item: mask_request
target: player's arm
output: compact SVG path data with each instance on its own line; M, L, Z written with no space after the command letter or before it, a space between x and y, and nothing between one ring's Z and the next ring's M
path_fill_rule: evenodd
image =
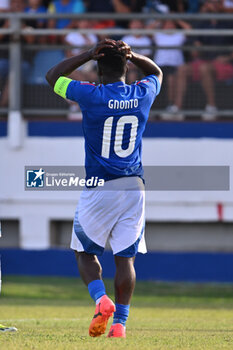
M121 50L125 52L126 54L127 59L128 59L142 71L145 76L152 75L158 76L157 77L159 81L161 85L162 84L163 76L162 70L160 68L156 63L149 58L145 56L136 53L132 51L129 45L122 41L118 41L119 45L121 46Z
M46 75L46 79L53 89L59 77L66 77L70 75L76 69L90 60L97 60L104 55L103 53L99 54L99 52L102 48L107 47L112 47L116 45L114 41L110 39L106 39L102 41L101 41L93 48L82 53L78 55L64 60L53 67L48 71ZM67 79L67 83L71 80Z
M145 56L132 52L132 57L131 55L130 61L140 69L145 75L146 76L151 75L156 75L161 85L162 84L163 76L163 75L162 71L156 63L149 58Z

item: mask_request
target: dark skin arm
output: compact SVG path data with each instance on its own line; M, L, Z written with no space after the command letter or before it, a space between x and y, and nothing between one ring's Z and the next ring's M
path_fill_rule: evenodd
M131 62L135 65L142 71L145 76L151 75L155 75L157 76L160 83L161 84L162 84L163 76L162 70L149 58L145 56L132 52L132 57L130 58Z
M129 45L122 41L117 42L120 47L119 49L126 53L126 58L128 59L142 71L145 76L150 75L155 75L158 77L160 84L162 84L163 76L162 70L156 65L154 61L147 57L136 53L132 51Z
M76 69L90 60L97 60L102 57L103 57L104 54L99 54L99 51L103 48L108 47L112 47L116 46L116 42L110 39L105 39L97 44L95 47L78 55L64 60L53 67L48 71L46 75L46 79L51 86L53 88L56 82L60 76L68 76Z
M92 59L97 60L105 55L99 52L102 48L109 47L116 47L125 54L127 59L131 60L131 62L137 66L142 71L145 76L153 74L157 76L161 84L162 82L163 74L161 70L152 60L145 56L132 52L130 46L122 41L116 41L109 39L105 39L97 44L95 47L76 56L67 59L61 62L49 70L46 75L46 78L49 84L53 87L60 76L68 76L76 69L87 62Z
M130 7L126 5L122 2L119 0L113 0L113 6L116 12L119 13L129 13L130 11Z

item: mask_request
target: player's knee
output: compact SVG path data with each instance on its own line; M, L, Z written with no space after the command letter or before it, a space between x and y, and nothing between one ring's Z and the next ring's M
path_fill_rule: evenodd
M116 269L122 271L122 273L126 271L127 271L128 274L129 270L132 274L135 273L134 264L135 257L123 257L115 255L115 259Z

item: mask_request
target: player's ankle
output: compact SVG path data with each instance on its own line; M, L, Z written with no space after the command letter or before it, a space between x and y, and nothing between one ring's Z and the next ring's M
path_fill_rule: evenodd
M113 326L115 324L120 324L124 327L126 326L126 322L128 318L130 305L117 304L116 302L115 307L116 305L116 310L114 314L113 322Z
M90 295L92 299L96 302L103 297L106 293L104 284L102 280L94 280L88 284L88 290Z
M119 322L118 323L114 323L114 322L113 320L112 326L119 325L121 325L124 329L125 331L126 329L126 325L123 324Z
M96 305L98 305L104 295L107 295L105 294L100 297L95 301L96 303Z

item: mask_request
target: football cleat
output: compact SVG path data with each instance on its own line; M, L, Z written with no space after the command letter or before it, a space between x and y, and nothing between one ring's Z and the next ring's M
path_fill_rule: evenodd
M125 328L122 324L118 323L114 324L113 324L110 329L107 337L112 338L116 337L117 338L126 338L126 335Z
M113 316L112 315L115 310L115 306L111 299L106 295L104 295L100 300L100 301L96 306L95 313L89 328L89 335L93 337L97 337L105 333L109 317Z
M17 330L17 328L13 327L8 327L1 324L0 325L0 332L16 332Z

